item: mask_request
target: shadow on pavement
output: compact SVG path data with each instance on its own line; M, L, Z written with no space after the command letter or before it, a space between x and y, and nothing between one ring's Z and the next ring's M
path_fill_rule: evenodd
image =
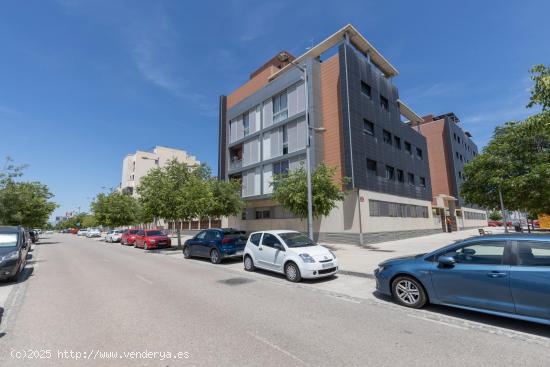
M550 338L550 328L546 325L504 317L496 316L479 312L472 311L446 306L430 304L422 309L423 310L432 313L461 319L486 325L487 326L497 327L542 337ZM393 301L391 297L375 292L373 294L377 299L389 302L396 305Z
M62 243L60 242L54 241L46 242L40 241L34 244L35 246L38 245L49 245Z

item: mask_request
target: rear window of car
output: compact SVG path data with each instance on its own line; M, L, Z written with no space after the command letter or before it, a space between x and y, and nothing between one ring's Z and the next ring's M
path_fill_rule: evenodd
M15 247L17 246L17 242L18 236L16 233L0 233L0 246L1 248L10 247Z
M140 231L138 230L130 230L129 233L132 234L136 234Z
M147 231L146 234L148 236L161 236L165 234L160 231Z
M234 230L235 231L224 231L224 238L227 239L231 239L240 238L245 236L244 233L246 232L242 231L238 231Z

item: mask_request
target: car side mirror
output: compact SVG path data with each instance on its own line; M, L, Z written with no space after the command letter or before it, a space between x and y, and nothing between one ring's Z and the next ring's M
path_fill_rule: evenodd
M451 267L455 265L456 263L456 261L454 257L450 256L442 256L438 258L438 263L443 266L447 267Z
M281 251L285 251L284 246L282 244L278 243L277 242L274 246L274 248Z

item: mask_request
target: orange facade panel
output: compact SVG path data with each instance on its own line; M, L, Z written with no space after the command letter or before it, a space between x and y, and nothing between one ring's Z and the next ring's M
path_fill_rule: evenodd
M279 69L272 65L267 67L260 72L255 75L248 81L243 85L227 96L227 109L230 109L238 103L254 93L260 89L264 86L269 82L268 78Z
M453 196L452 192L451 177L448 171L448 164L445 150L444 131L444 119L421 124L420 126L420 130L427 140L428 152L428 157L433 197L442 194Z
M323 127L327 130L322 134L324 147L323 160L326 165L337 168L335 179L340 183L343 176L342 152L341 117L340 113L339 84L340 79L339 60L338 55L335 55L322 63L320 72L321 106L321 111L323 118Z

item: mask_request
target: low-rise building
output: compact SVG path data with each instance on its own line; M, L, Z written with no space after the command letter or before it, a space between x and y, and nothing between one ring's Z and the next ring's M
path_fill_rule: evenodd
M307 113L310 127L325 131L310 133L311 166L315 167L321 162L337 168L337 180L347 176L350 180L347 198L326 217L314 222L314 235L321 240L355 242L407 237L441 231L441 218L433 216L431 179L428 163L428 149L425 137L406 122L421 123L422 119L400 100L398 90L392 79L399 72L351 25L347 25L297 58L287 56L308 74L305 84L304 72L292 64L275 57L251 74L250 79L232 93L220 98L219 140L219 177L226 180L237 179L242 181L242 195L246 202L246 208L240 216L228 218L224 224L249 231L253 230L286 228L306 231L306 221L295 217L271 199L272 190L271 183L274 175L290 171L305 163L308 138Z
M137 151L133 154L129 154L123 159L122 168L122 178L120 187L121 191L126 192L136 197L137 195L137 187L142 177L146 175L151 169L155 168L164 167L170 161L174 159L182 163L185 163L191 166L200 165L200 163L195 156L189 155L186 151L177 149L160 146L156 146L152 151Z

